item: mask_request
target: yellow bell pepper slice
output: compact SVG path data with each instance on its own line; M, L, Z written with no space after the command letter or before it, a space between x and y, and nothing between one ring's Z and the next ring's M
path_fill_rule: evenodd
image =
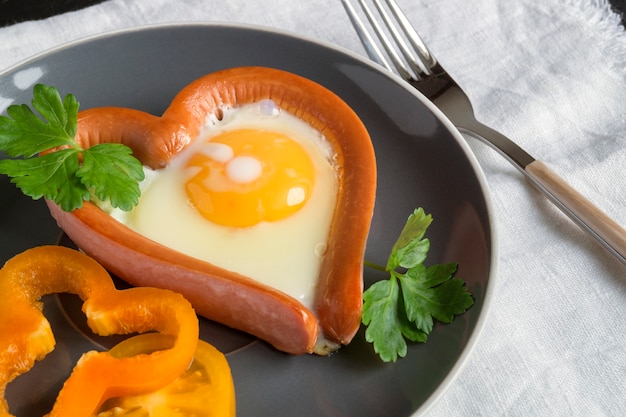
M230 369L225 356L213 346L199 339L193 362L187 371L170 384L156 391L144 394L110 399L104 403L97 414L91 417L191 417L195 416L212 417L235 417L235 391ZM110 353L117 357L122 357L151 352L171 346L172 339L162 334L155 333L140 335L127 339L111 349Z

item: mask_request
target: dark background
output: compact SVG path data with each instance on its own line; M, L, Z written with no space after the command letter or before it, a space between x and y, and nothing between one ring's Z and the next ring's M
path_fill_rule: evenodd
M36 20L45 18L54 15L83 8L95 4L103 2L105 0L0 0L0 27L28 20Z
M80 9L95 4L103 2L105 0L0 0L0 27L9 25L23 21L41 19L57 14ZM626 27L626 0L609 0L614 10L622 16L622 24Z
M626 0L611 0L610 2L614 10L621 15L622 22L623 26L625 26L626 28Z

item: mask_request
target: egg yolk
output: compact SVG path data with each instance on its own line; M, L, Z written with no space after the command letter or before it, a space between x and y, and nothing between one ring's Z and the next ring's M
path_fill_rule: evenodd
M315 169L311 158L305 149L297 142L281 133L243 129L223 133L211 138L187 162L185 166L191 174L185 183L185 190L190 202L203 217L217 224L236 227L248 227L263 221L275 221L283 219L297 212L307 201L312 191L315 181Z

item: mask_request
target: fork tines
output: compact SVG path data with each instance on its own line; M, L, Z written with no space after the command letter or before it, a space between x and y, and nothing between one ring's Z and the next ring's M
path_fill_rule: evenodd
M342 0L345 9L369 57L373 60L391 71L395 71L405 80L418 80L424 76L432 73L431 69L436 65L436 61L395 0L385 0L386 7L378 0L372 0L379 16L378 20L364 0L358 0L359 4L371 27L378 41L376 42L352 5L349 0ZM386 55L381 51L379 45L384 48ZM386 56L391 60L392 66L387 60ZM384 27L380 25L379 20L384 23Z

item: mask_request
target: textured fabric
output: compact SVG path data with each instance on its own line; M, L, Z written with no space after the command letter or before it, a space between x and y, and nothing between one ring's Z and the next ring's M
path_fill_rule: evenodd
M491 149L469 138L489 184L498 229L499 267L494 303L479 341L456 381L430 409L430 416L626 416L626 268L575 226L527 183L517 170ZM626 34L605 0L473 0L405 0L400 3L444 66L470 94L480 119L513 138L537 158L541 159L622 225L626 225ZM188 0L111 0L95 6L40 21L26 22L0 29L0 70L47 49L85 36L131 26L174 21L220 21L243 22L289 30L364 54L339 1L324 0L259 2L244 0L214 1Z

